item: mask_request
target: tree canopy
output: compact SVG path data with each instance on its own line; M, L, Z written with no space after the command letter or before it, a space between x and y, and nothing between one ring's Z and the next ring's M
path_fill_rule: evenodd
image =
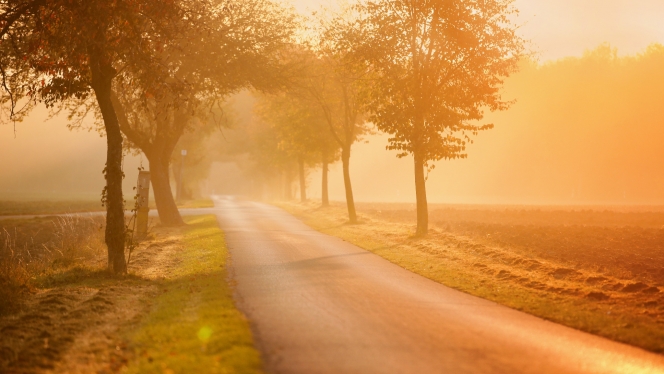
M356 21L364 45L355 52L369 64L376 75L369 88L368 105L371 113L370 120L381 130L391 135L387 148L399 151L398 157L413 155L418 209L418 234L427 234L428 222L424 169L433 161L466 157L466 146L479 131L492 128L490 124L481 125L475 122L482 119L485 110L504 110L510 103L502 99L500 91L504 78L515 71L523 51L523 41L516 33L516 27L510 18L516 13L511 0L454 0L448 1L372 0L357 9L365 16Z

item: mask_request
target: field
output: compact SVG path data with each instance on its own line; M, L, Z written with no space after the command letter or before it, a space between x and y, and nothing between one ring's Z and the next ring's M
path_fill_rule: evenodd
M61 214L85 212L93 212L102 211L105 209L101 204L100 200L76 200L56 201L52 200L32 201L10 200L0 200L0 216L38 215L45 214Z
M431 233L424 239L413 238L415 219L414 204L357 204L361 225L347 225L344 207L341 203L322 210L315 201L307 204L280 204L315 228L350 241L416 273L458 289L559 323L658 352L664 352L664 214L662 207L584 207L519 207L430 205Z
M103 212L105 209L99 200L71 199L73 200L43 200L35 201L13 200L0 200L0 216L13 216L59 214L63 214L87 212ZM188 209L213 207L212 200L206 198L202 199L186 200L178 204L178 208ZM125 196L126 203L125 206L128 211L132 209L134 202L129 196ZM150 200L150 209L155 210L156 206L154 201Z

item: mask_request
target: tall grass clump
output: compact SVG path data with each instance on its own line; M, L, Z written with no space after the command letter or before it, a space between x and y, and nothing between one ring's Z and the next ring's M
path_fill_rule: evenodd
M94 266L96 260L104 253L103 228L103 219L96 217L88 217L73 215L66 215L46 219L18 220L7 222L0 222L0 301L0 312L5 311L15 305L20 296L34 289L37 277L67 270L75 266Z

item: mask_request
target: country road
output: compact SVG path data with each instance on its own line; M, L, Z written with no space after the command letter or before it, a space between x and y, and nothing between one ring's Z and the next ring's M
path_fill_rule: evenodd
M216 213L227 240L232 260L231 269L238 305L249 319L268 372L275 373L664 373L664 357L552 323L449 288L407 271L373 254L339 239L315 231L281 209L260 203L221 197L215 199Z

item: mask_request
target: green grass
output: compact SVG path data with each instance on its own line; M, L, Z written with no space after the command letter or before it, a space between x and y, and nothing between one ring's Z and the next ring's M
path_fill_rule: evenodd
M136 352L136 358L127 369L127 373L260 373L262 366L259 353L254 347L248 322L234 305L231 288L228 283L227 270L228 253L223 234L212 215L187 218L188 226L185 231L184 248L178 254L179 265L173 271L172 278L159 284L163 293L154 300L151 312L142 320L137 330L129 334L129 339Z

